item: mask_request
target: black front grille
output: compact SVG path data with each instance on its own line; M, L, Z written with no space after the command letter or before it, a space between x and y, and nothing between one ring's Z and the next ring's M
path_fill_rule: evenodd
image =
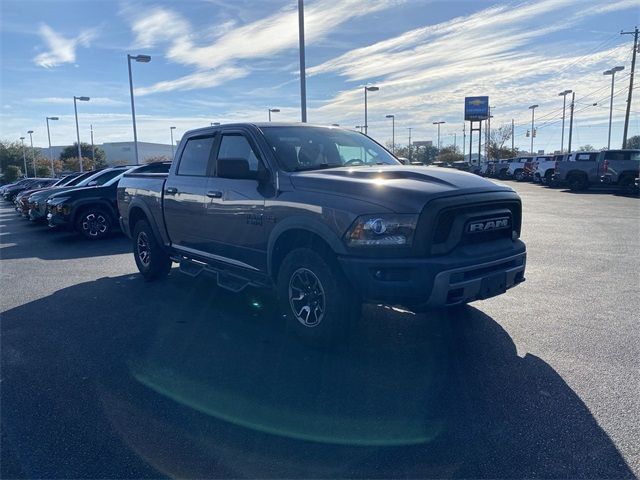
M431 253L445 253L459 245L494 241L499 239L512 238L512 230L520 233L521 223L521 204L517 201L498 201L494 202L478 203L470 205L462 205L444 208L437 216L431 243ZM481 232L468 232L468 224L473 221L478 221L509 217L509 227Z

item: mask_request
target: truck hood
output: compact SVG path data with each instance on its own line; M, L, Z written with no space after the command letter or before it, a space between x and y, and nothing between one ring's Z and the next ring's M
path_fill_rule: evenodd
M54 194L71 190L78 188L82 188L84 187L72 186L67 187L55 187L44 190L39 191L33 194L32 195L34 200L41 201L39 200L45 199Z
M380 166L345 167L294 173L290 177L294 188L348 197L379 205L399 213L419 213L427 202L435 198L495 191L514 192L511 188L488 180L473 174L445 168L413 166Z

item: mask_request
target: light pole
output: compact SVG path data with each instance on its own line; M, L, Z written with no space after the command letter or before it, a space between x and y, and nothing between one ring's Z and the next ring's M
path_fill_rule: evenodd
M130 89L131 104L132 116L133 127L134 141L134 146L136 165L140 164L139 163L138 149L137 138L137 132L135 114L134 94L133 87L132 77L131 60L141 63L146 63L150 62L151 58L149 55L141 55L133 56L127 53L128 66L128 70Z
M271 113L276 113L280 112L280 109L276 108L269 108L268 110L268 114L269 122L271 122Z
M92 124L90 124L90 130L91 144L91 148L92 160L94 168L95 168L95 149L94 144L93 131Z
M387 116L386 114L386 118L391 118L392 120L392 153L395 154L395 115L393 114L388 114Z
M32 135L35 132L32 130L30 130L26 133L28 133L30 137L30 141L32 158L33 170L34 174L34 178L37 177L35 159L35 151L34 151Z
M20 137L20 138L22 145L23 156L24 170L24 175L28 178L27 164L26 161L26 154L25 150L24 141L25 137Z
M442 149L441 148L440 137L440 125L446 123L445 121L436 121L438 122L433 122L433 125L437 125L438 130L437 139L438 150Z
M172 150L172 158L175 157L174 141L173 132L176 128L175 126L171 126L170 129L171 144Z
M80 172L83 173L83 165L81 149L79 132L79 128L77 108L77 101L89 101L91 97L82 96L80 97L74 96L74 107L76 127L77 139L77 145L79 164Z
M368 107L367 102L367 92L374 92L379 90L379 87L373 86L365 86L364 89L364 111L365 115L364 120L365 120L364 125L364 131L365 135L368 134L368 126L367 111Z
M412 152L411 145L412 147L411 139L412 127L408 127L409 135L409 142L408 146L409 154L409 159L411 162L412 158Z
M609 70L603 72L603 75L611 75L612 79L611 80L611 87L610 110L609 120L608 139L608 144L607 148L610 149L611 130L612 124L612 116L613 102L614 88L615 74L616 72L624 70L624 66L617 66Z
M299 39L300 72L301 113L301 119L302 123L306 123L307 121L306 87L306 77L305 54L304 20L304 4L303 0L298 0Z
M47 132L48 140L49 151L48 151L51 164L52 179L55 176L54 163L51 150L50 127L49 124L49 120L56 121L60 119L57 117L46 117Z
M534 154L533 150L534 138L534 127L535 109L539 107L539 105L535 104L528 107L530 108L532 112L532 116L531 137L531 152L532 156Z
M563 146L564 148L564 142L565 120L566 99L566 95L572 93L572 90L566 90L564 91L559 93L558 96L562 96L563 98L563 109L562 124L561 145L561 153L565 152L564 151Z

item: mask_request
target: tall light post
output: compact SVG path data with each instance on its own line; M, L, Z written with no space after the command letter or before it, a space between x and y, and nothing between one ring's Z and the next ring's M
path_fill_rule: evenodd
M411 145L412 147L411 137L412 131L412 127L408 127L409 135L409 142L408 146L409 154L409 159L411 162L412 158L412 150Z
M445 121L436 121L438 122L433 122L433 125L437 125L438 132L437 135L437 140L438 150L442 149L441 148L440 137L440 125L446 123Z
M79 128L77 108L77 101L89 101L91 97L82 96L80 97L74 96L74 106L75 118L77 138L77 147L79 163L80 172L83 173L83 165L81 149L79 132Z
M269 108L268 111L268 118L270 123L271 121L271 115L272 113L276 113L280 112L280 109L276 108Z
M301 113L301 122L306 124L307 120L306 90L306 77L305 54L304 20L304 4L303 0L298 0L299 39L300 72Z
M35 155L35 151L33 145L33 140L32 135L34 132L33 130L29 130L27 133L29 134L30 138L30 142L32 158L32 162L34 175L34 179L37 175L36 170Z
M367 113L368 107L367 92L374 92L379 90L379 87L373 86L365 86L364 89L364 111L365 115L364 120L365 120L364 125L364 131L365 135L368 134L368 111Z
M92 124L90 124L90 128L91 148L91 152L93 165L95 166L95 150L94 141Z
M528 107L530 108L532 112L532 116L531 137L531 153L533 156L534 150L533 152L534 136L534 132L535 132L534 128L535 109L539 107L539 105L535 104Z
M139 163L138 147L137 138L137 131L135 113L134 94L132 78L131 60L141 63L146 63L150 62L151 58L149 55L139 55L133 56L127 53L128 66L128 70L130 90L132 117L134 140L134 146L136 165L140 164Z
M392 153L395 154L395 115L393 114L388 114L387 116L386 114L386 118L391 118L392 120Z
M50 131L49 120L56 121L60 119L57 117L46 117L47 133L49 150L48 150L51 166L52 178L55 177L54 162L52 157Z
M174 143L173 131L177 128L175 126L171 126L170 129L170 133L172 152L172 160L175 156L175 152Z
M26 159L26 154L25 150L24 141L25 137L20 137L20 138L22 145L23 158L24 168L24 174L27 178L28 176L27 166Z
M564 151L563 146L564 148L564 142L565 120L566 98L568 94L572 93L572 90L566 90L564 91L559 93L558 96L562 96L563 98L563 107L562 124L561 145L561 153L565 152Z
M614 86L615 76L616 72L624 70L624 66L617 66L609 70L603 71L603 75L611 75L611 87L610 110L609 120L608 137L608 144L607 148L610 149L610 145L612 122L612 114L613 104Z

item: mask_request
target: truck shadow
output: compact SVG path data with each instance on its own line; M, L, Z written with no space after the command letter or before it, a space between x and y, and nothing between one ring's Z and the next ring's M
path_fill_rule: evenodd
M289 477L453 477L511 478L544 477L634 478L623 458L581 400L553 368L535 355L519 356L511 338L497 322L472 306L425 316L383 306L365 306L357 336L337 349L313 349L288 336L269 293L256 290L233 295L215 288L210 278L187 278L174 271L166 281L149 284L136 275L107 278L70 287L2 314L2 477L145 477L170 476L190 478Z

